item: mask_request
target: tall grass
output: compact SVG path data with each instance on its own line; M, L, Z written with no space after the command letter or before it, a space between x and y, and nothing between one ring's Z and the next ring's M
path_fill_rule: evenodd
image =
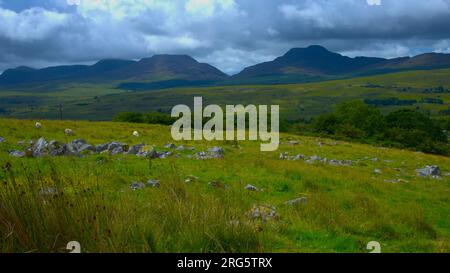
M78 181L57 171L52 160L47 160L46 165L50 170L50 175L42 175L41 170L22 166L16 169L7 162L2 169L4 178L0 190L0 252L65 252L68 241L79 241L83 252L258 252L263 251L260 234L254 230L254 226L243 218L245 214L241 206L236 205L239 200L224 193L212 194L200 194L195 189L189 190L183 181L179 180L174 172L165 177L161 188L155 189L148 188L141 191L126 190L113 195L105 195L109 190L105 183L100 183L95 176L84 177ZM145 195L136 199L135 195ZM17 176L17 170L23 175Z

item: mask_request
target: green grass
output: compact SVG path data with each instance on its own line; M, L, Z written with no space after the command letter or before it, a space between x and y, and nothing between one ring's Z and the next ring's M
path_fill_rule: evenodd
M374 240L381 243L383 252L450 252L450 180L447 175L440 180L417 177L415 170L426 165L439 165L443 173L450 173L450 158L400 150L307 137L283 135L282 142L293 138L301 143L296 146L281 144L279 151L271 153L260 153L258 142L239 142L239 148L231 142L185 142L177 143L196 147L198 151L217 145L225 149L224 159L200 161L183 157L151 160L130 156L89 155L83 158L64 157L14 158L7 154L8 150L21 148L16 142L42 137L66 142L80 137L93 144L117 141L133 144L144 143L163 149L163 145L171 141L170 127L139 124L75 121L43 121L42 130L35 129L33 120L0 119L0 136L7 140L0 144L0 252L64 252L67 241L80 241L83 252L366 252L367 243ZM283 161L278 159L280 151L292 154L317 155L330 159L351 160L355 163L350 167L319 164L308 164L303 161ZM256 205L275 206L279 217L266 222L248 219L248 212ZM146 182L149 178L161 180L161 188L149 188L133 192L129 187L134 180ZM291 207L283 203L301 196L309 197L307 204ZM41 196L38 190L44 187L56 187L59 194L52 196ZM217 189L207 185L215 179L230 186L228 190ZM243 189L249 183L264 191L250 192ZM70 138L64 135L64 128L72 128L76 135ZM183 183L190 174L200 179L190 184ZM130 135L135 129L141 133L140 139ZM402 179L402 183L389 183L385 180ZM374 168L383 170L381 175L374 174Z

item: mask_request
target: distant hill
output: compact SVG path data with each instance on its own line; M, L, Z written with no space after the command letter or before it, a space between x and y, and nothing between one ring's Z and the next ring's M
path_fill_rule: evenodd
M200 63L191 57L186 55L156 55L139 61L121 60L102 60L91 66L83 65L61 66L51 67L40 69L35 69L27 67L20 67L13 69L6 70L0 77L0 85L5 86L26 85L53 82L101 82L120 81L162 82L173 80L195 81L193 82L204 81L213 82L223 80L228 77L227 75L216 68L208 64Z
M363 75L390 73L398 71L424 69L450 68L450 54L429 53L410 58L406 57L390 59L367 57L358 57L352 58L336 53L332 52L321 46L314 45L306 48L295 48L290 50L284 55L272 61L259 64L245 68L244 70L230 79L230 82L239 83L291 83L314 81Z
M77 83L112 83L117 89L140 91L192 86L255 84L277 84L315 82L327 80L389 73L409 70L450 68L450 54L428 53L412 57L406 57L390 59L367 57L357 57L353 58L332 52L319 45L313 45L306 48L294 48L275 60L248 67L238 74L230 77L215 67L205 63L200 63L188 55L157 55L137 61L110 59L102 60L93 65L72 65L51 67L40 69L35 69L28 67L22 67L6 70L0 77L0 87L34 87L43 84L64 83L68 82Z

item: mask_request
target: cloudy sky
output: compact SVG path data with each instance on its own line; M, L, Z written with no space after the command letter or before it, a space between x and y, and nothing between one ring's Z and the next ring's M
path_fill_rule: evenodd
M417 54L430 51L450 53L450 0L381 0L381 5L369 5L368 2L375 3L380 0L80 0L80 5L72 5L78 0L0 0L0 71L21 65L36 67L64 64L89 63L106 58L138 59L160 53L179 54L188 54L200 61L211 63L229 74L237 73L246 66L275 58L293 47L301 47L313 44L323 45L332 50L351 56L365 55L370 56L393 57Z

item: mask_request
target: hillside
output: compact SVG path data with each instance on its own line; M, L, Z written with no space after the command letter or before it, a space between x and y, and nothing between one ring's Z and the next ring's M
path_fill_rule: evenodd
M450 193L450 159L442 157L392 149L387 149L323 139L283 135L279 151L272 153L261 153L257 142L240 142L238 146L223 142L191 142L175 143L175 147L163 147L171 141L169 127L104 122L96 123L77 121L41 121L42 129L36 129L33 121L0 119L0 160L1 164L0 179L5 182L0 188L0 230L0 252L63 252L68 241L78 240L84 252L366 252L366 246L369 241L379 241L383 252L450 252ZM142 143L156 147L157 152L168 151L172 153L163 158L151 160L133 155L92 154L84 152L84 157L68 156L47 156L32 158L17 158L7 154L11 150L23 151L30 140L36 140L41 137L65 143L81 138L94 145L116 141L130 145ZM427 165L439 165L442 176L435 178L418 176L416 170ZM223 156L210 159L196 159L196 154L215 146L223 147ZM279 154L288 152L291 157L300 154L304 157L297 160L282 160ZM158 181L160 187L154 187L155 181L142 189L138 181L145 182L150 179ZM74 130L75 136L64 136L65 127ZM249 184L257 188L256 192L244 188ZM141 134L138 138L130 135L135 129Z
M280 104L282 117L293 120L303 118L308 119L333 110L334 106L342 102L352 100L367 100L387 112L400 108L416 109L430 113L433 118L449 118L450 96L450 69L438 70L412 71L314 83L282 85L250 85L176 88L145 91L129 91L118 89L110 84L71 84L61 85L55 90L49 90L44 86L40 86L35 90L6 90L0 91L0 116L23 118L60 118L59 103L63 105L63 119L74 119L111 120L116 113L130 111L137 112L162 111L167 113L177 104L192 104L194 95L203 96L205 103L216 103L220 105L233 104Z
M286 54L271 61L248 67L238 74L232 77L229 81L231 83L252 84L260 83L264 84L271 83L289 83L319 81L335 78L352 77L360 75L383 74L407 70L429 69L446 68L450 68L450 54L427 53L413 57L405 57L389 59L366 57L358 57L352 58L336 53L332 52L321 46L314 45L306 48L296 48L289 50Z
M13 69L6 70L0 77L0 86L7 88L33 88L34 85L54 83L81 83L90 82L99 83L121 81L139 81L141 82L175 80L174 79L190 81L216 81L226 79L226 74L207 64L200 63L189 56L185 55L156 55L152 57L139 60L141 61L117 60L102 60L90 66L83 65L63 66L59 66L40 69L35 69L27 67L20 67Z

